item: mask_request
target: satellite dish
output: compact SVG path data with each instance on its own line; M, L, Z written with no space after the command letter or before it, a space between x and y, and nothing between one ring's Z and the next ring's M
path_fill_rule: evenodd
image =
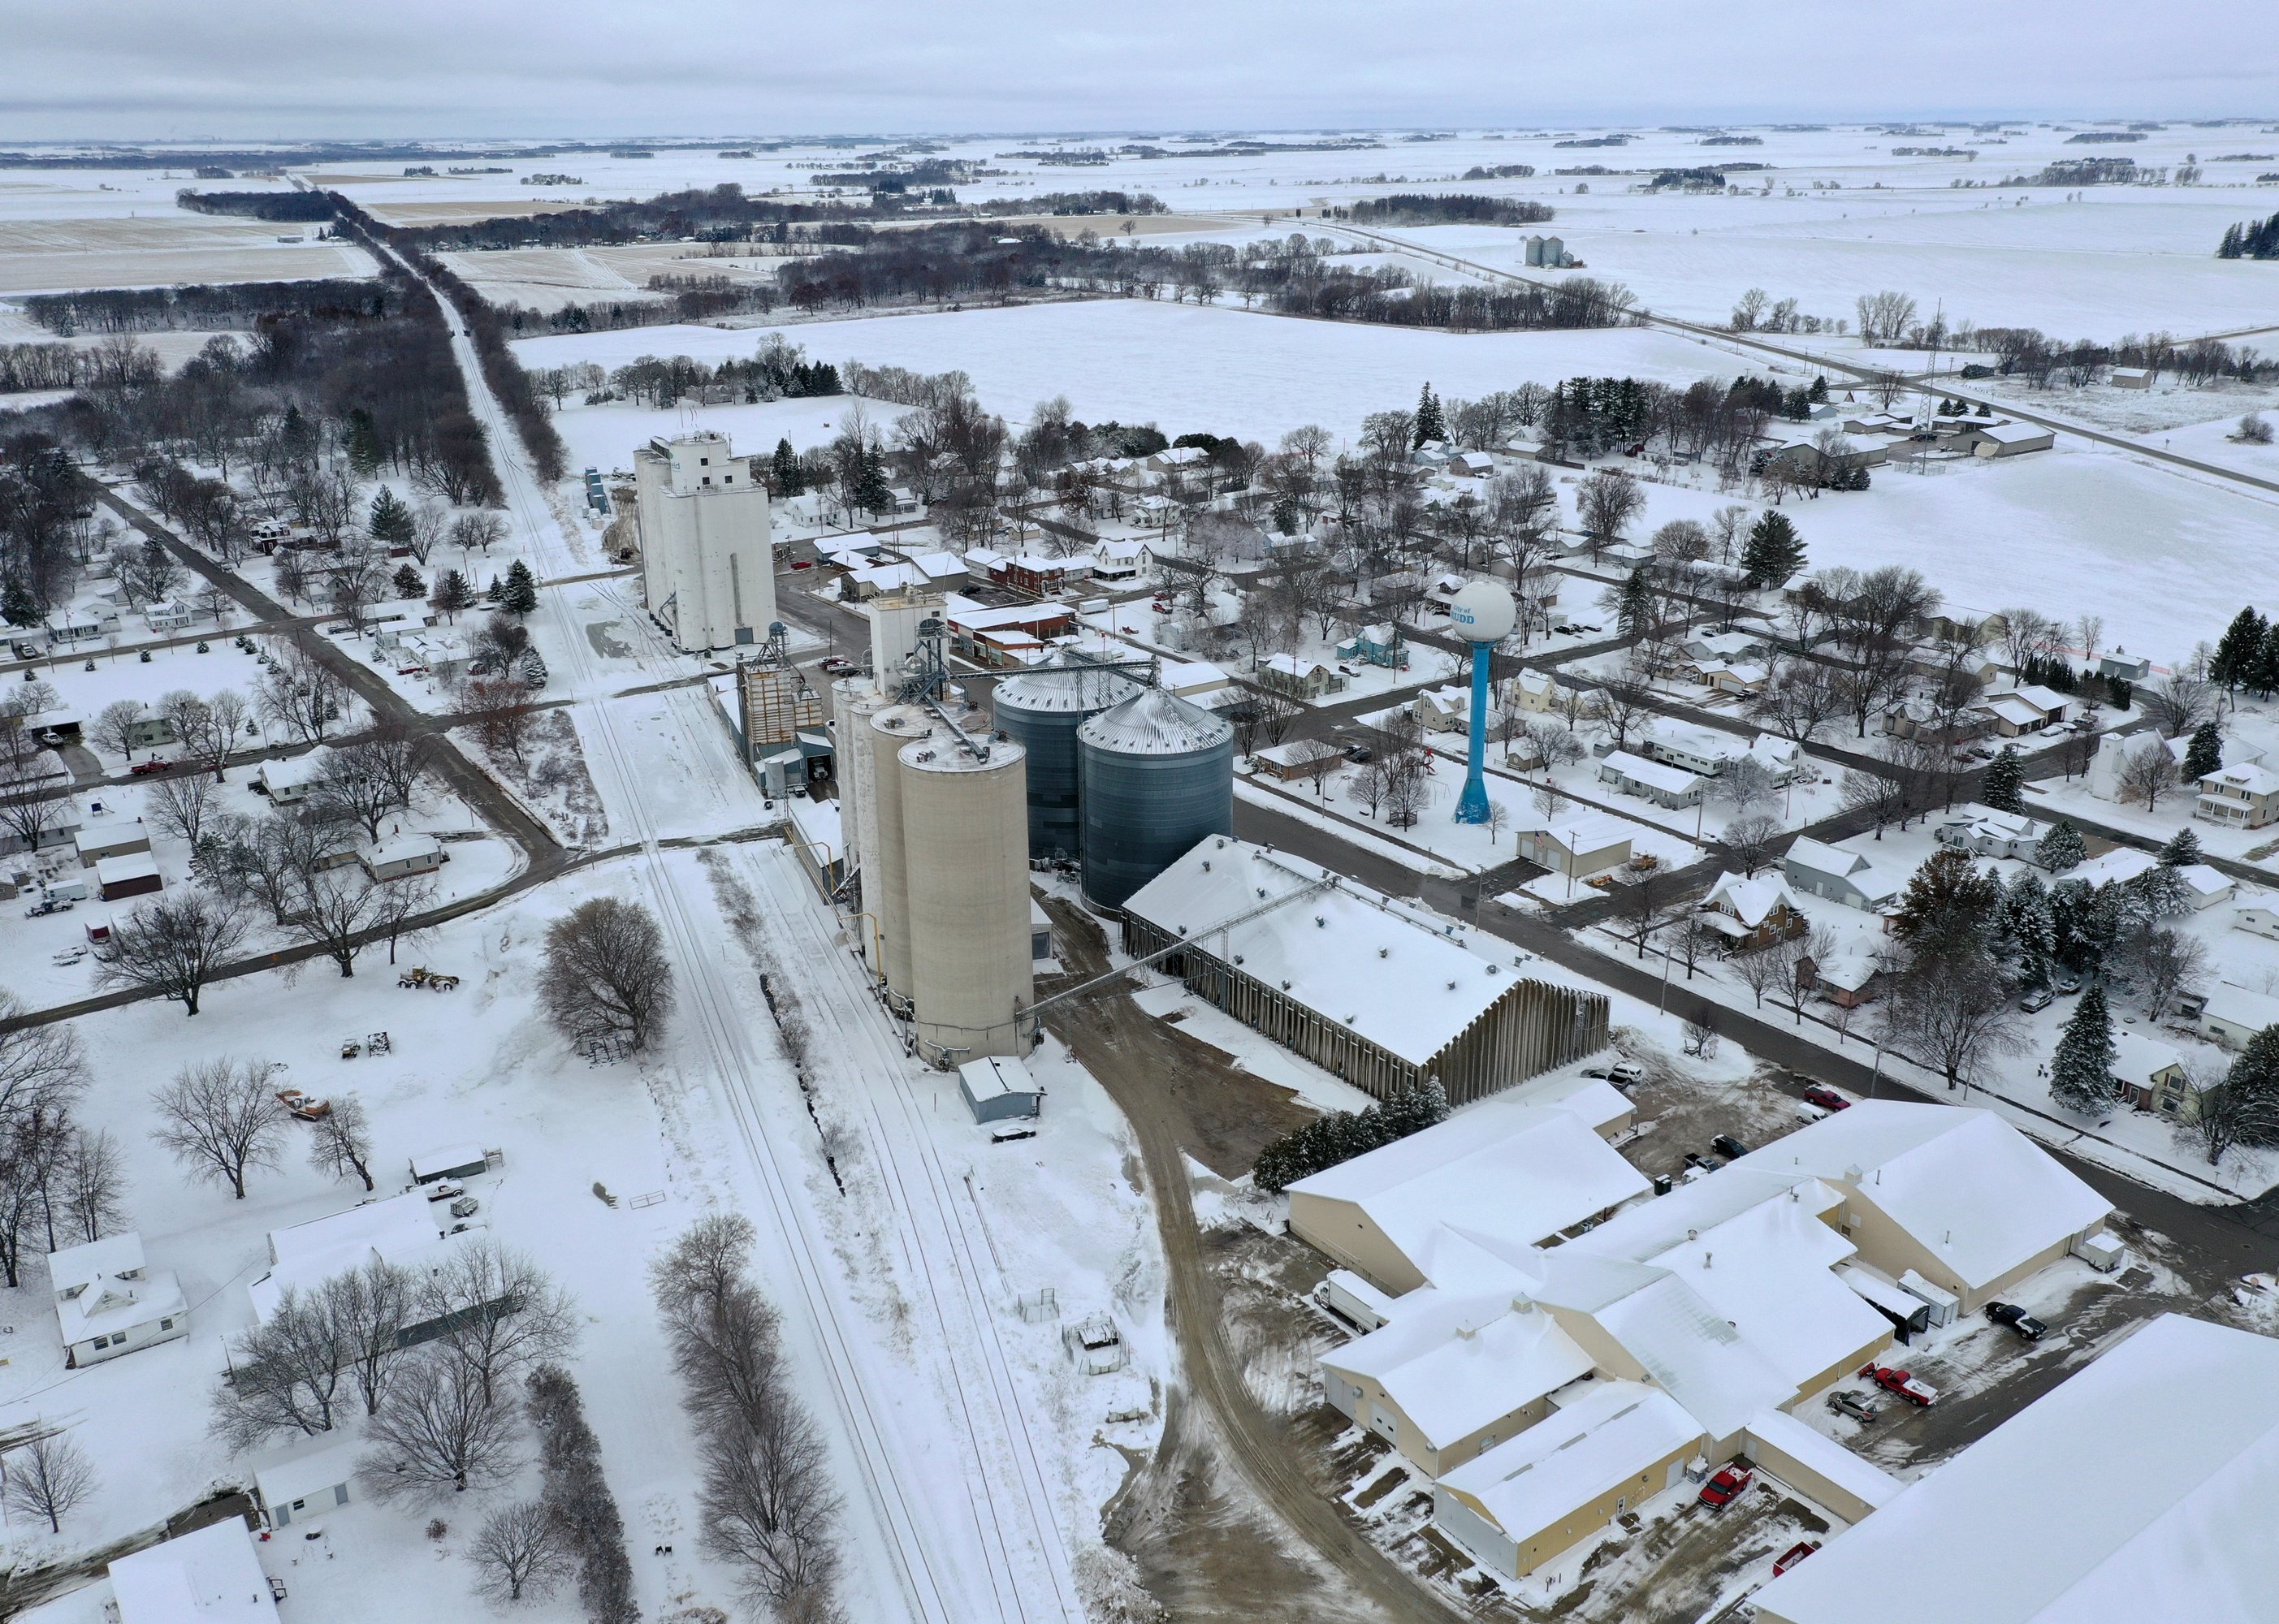
M1458 637L1475 643L1495 643L1510 633L1516 620L1515 603L1510 593L1498 583L1485 579L1469 582L1451 598L1449 615L1450 625Z

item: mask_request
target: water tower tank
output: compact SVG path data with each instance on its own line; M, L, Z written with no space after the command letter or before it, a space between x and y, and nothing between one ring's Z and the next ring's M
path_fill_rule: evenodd
M1075 857L1082 850L1078 804L1078 729L1084 722L1133 695L1139 686L1117 672L1092 665L1036 669L1012 677L997 685L993 707L995 724L1024 747L1027 754L1027 841L1031 858Z
M1025 753L1018 743L995 740L982 761L944 731L902 747L896 762L907 855L907 926L913 1028L922 1053L930 1060L958 1061L986 1054L1012 1055L1024 1052L1014 1015L1034 1002L1025 801Z
M1082 792L1083 889L1088 903L1115 909L1204 837L1232 834L1232 728L1224 719L1160 689L1149 687L1082 724L1078 732Z

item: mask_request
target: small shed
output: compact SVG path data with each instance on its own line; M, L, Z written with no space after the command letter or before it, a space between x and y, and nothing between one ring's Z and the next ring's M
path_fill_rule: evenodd
M1042 1092L1018 1058L989 1056L965 1062L959 1069L960 1092L978 1123L1040 1115Z
M104 859L95 866L102 900L111 901L161 891L165 883L155 860L148 852Z
M298 1520L303 1521L350 1502L359 1444L349 1441L313 1448L302 1447L256 1468L254 1487L272 1528L282 1528Z
M461 1178L480 1175L489 1169L488 1153L478 1146L468 1144L441 1148L413 1157L409 1164L414 1184L425 1184L446 1178Z

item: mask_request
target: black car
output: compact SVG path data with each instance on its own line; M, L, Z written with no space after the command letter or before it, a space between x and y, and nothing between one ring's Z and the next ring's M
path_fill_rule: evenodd
M1749 1147L1730 1134L1721 1133L1713 1137L1711 1143L1712 1148L1728 1160L1736 1160L1749 1153Z
M1999 1301L1992 1301L1986 1304L1985 1314L1990 1320L2007 1327L2027 1341L2039 1341L2048 1329L2044 1322L2028 1314L2018 1306Z
M1356 744L1347 747L1344 753L1346 759L1355 763L1365 763L1373 759L1373 751L1367 745Z

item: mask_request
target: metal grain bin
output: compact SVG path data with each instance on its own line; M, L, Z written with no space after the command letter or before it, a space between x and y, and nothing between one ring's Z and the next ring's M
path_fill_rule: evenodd
M1232 834L1232 728L1224 719L1160 689L1148 688L1082 724L1078 732L1083 840L1083 890L1088 903L1113 909L1204 838Z
M1032 670L1009 678L997 686L993 703L994 723L1027 751L1027 853L1032 860L1077 856L1081 850L1078 732L1082 724L1137 693L1140 686L1115 670L1080 665Z

